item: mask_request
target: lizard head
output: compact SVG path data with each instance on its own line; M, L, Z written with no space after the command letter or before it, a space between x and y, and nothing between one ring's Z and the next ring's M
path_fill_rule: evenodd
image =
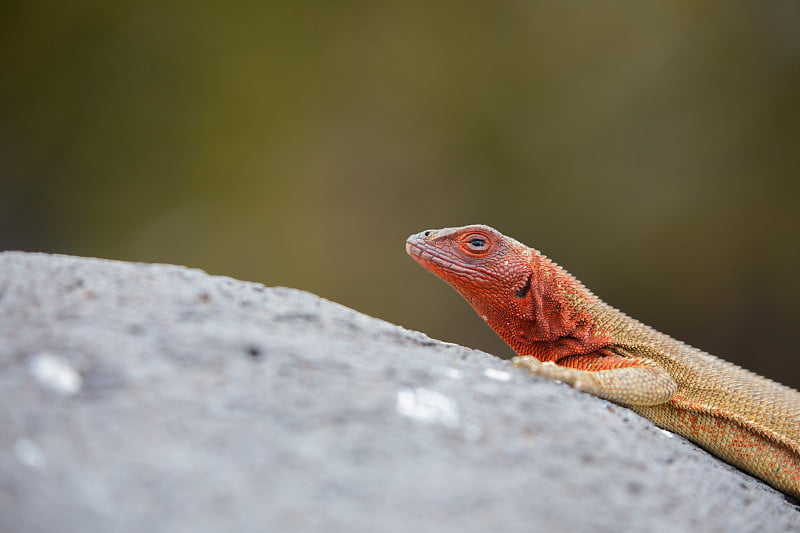
M594 332L592 317L584 310L593 304L595 297L573 277L539 252L485 225L470 225L465 227L422 231L409 237L406 242L406 251L422 266L455 288L472 306L476 311L519 355L531 355L548 360L577 353L587 353L606 342L606 338Z
M486 321L492 315L518 316L521 310L515 308L527 295L531 286L530 248L486 225L472 225L463 227L426 230L410 236L406 242L406 252L422 266L445 281L457 290Z

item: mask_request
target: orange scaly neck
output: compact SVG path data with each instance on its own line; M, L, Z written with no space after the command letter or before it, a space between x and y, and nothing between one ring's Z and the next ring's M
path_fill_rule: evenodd
M529 278L524 287L515 294L515 305L503 305L473 297L466 297L482 315L493 330L520 355L531 355L542 361L555 361L565 357L593 352L610 344L611 339L597 330L595 317L589 311L597 298L570 274L536 250L529 249Z

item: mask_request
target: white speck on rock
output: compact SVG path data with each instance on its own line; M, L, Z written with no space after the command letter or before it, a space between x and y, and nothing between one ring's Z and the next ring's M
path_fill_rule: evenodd
M488 368L483 371L484 376L493 379L504 382L509 381L511 377L510 373L490 368Z
M79 373L63 358L45 353L41 353L34 357L30 365L30 370L35 379L43 386L63 395L73 395L80 391L82 384L82 379Z
M46 458L43 451L41 449L37 444L30 440L25 438L20 438L15 441L14 446L14 452L18 460L23 464L31 468L42 469L46 466Z
M660 431L668 437L671 438L672 438L676 435L672 432L659 428Z
M459 417L458 406L452 399L438 392L422 388L402 389L397 393L397 412L402 416L428 423L438 423L450 427L455 427L459 425Z
M461 370L455 368L449 367L445 370L445 376L452 379L459 379L463 376Z

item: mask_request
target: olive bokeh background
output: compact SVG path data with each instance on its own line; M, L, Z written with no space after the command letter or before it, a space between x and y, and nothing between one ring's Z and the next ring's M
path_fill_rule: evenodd
M795 1L557 2L107 2L76 0L69 2L4 2L0 12L0 247L187 265L238 278L305 289L378 317L448 340L507 356L510 352L455 293L404 255L406 235L431 227L487 223L548 254L610 303L670 334L791 385L800 386L798 351L800 230L800 7Z

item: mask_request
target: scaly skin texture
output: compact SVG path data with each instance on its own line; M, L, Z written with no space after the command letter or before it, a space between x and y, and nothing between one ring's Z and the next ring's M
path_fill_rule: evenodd
M489 325L518 354L513 363L533 373L570 384L579 389L628 407L664 428L688 438L723 459L795 497L800 499L800 393L687 345L640 323L602 301L562 268L538 252L488 226L476 225L425 231L408 237L405 250L421 265L454 287Z

